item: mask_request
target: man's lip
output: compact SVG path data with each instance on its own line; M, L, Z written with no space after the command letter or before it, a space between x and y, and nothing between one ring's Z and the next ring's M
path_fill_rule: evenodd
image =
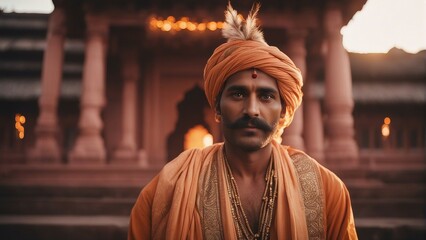
M249 129L250 130L255 129L259 129L257 127L253 126L244 126L243 129Z

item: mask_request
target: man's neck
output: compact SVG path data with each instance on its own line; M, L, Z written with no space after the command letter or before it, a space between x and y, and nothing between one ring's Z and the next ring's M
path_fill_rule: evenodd
M246 151L242 149L233 147L225 142L225 154L234 176L235 177L247 179L248 178L255 179L259 177L264 177L271 157L272 151L272 144L270 143L265 147L255 151Z

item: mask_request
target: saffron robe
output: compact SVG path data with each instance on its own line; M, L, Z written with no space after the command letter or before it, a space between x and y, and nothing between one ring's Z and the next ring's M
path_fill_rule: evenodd
M165 166L161 171L141 192L131 212L128 236L128 240L158 239L237 239L236 231L231 213L231 204L228 196L223 155L223 143L200 149L187 150ZM271 228L271 239L357 239L349 194L343 182L333 173L302 152L279 144L273 141L273 156L278 182L278 194L275 207L274 217Z

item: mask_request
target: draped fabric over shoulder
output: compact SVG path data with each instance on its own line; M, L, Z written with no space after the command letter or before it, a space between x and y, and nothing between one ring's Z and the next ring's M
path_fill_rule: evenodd
M168 164L142 191L131 213L128 239L237 239L227 190L222 152L223 144L217 144L202 150L190 150L183 153L173 161ZM279 192L277 200L276 210L271 231L271 239L308 239L308 227L306 219L304 203L297 173L295 169L287 148L273 142L273 155L275 159L275 168L279 170L277 175ZM325 169L319 169L324 187L323 192L327 203L324 207L325 214L334 214L333 220L326 219L321 227L325 229L326 235L325 239L356 239L356 234L353 225L353 219L349 196L345 187L337 177ZM339 183L340 188L336 190L335 183Z

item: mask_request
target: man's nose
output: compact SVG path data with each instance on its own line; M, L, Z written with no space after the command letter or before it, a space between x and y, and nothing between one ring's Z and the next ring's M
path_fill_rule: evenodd
M248 98L246 98L244 109L244 114L248 115L250 117L259 117L260 112L259 109L259 104L258 100L256 96L251 96Z

